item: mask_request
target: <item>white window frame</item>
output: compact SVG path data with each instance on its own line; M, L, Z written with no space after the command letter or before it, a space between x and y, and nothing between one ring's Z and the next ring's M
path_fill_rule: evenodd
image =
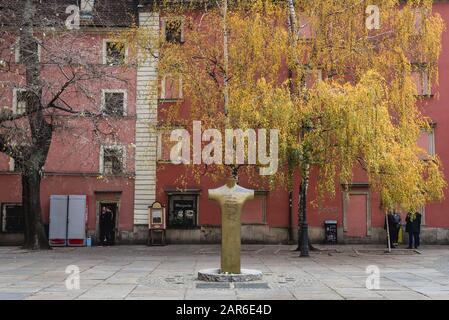
M18 37L14 45L14 49L15 61L16 64L20 64L21 63L20 54L20 37ZM39 42L38 43L38 61L41 62L41 46Z
M432 126L430 130L430 131L423 129L421 130L421 134L426 134L428 139L429 145L429 149L427 150L426 151L432 156L436 155L435 142L435 128Z
M166 24L168 20L181 20L181 43L184 43L185 41L185 31L184 33L185 25L185 18L181 16L175 16L173 17L162 17L161 20L161 33L163 41L166 42Z
M166 78L169 76L171 76L171 74L166 74L162 77L161 82L161 86L160 99L163 100L182 100L183 98L183 83L182 76L179 76L179 89L178 98L166 98L166 91L165 93L166 85Z
M120 41L115 41L111 39L103 39L102 58L102 64L104 65L108 65L107 62L107 43L112 42L122 42ZM128 63L128 53L129 49L127 44L124 41L123 43L125 47L125 58L123 64L120 65L124 65ZM121 66L119 65L112 65L115 67Z
M430 82L430 76L427 68L424 68L418 65L413 66L413 63L412 65L412 73L418 74L419 78L419 80L421 83L422 92L417 92L417 95L421 97L431 96L432 94L432 85Z
M93 11L95 4L95 0L79 0L80 15L82 19L91 19L92 17Z
M123 145L119 144L106 144L100 146L99 168L99 173L103 175L105 174L104 169L104 154L106 149L113 150L120 150L122 153L122 173L126 173L126 149Z
M20 88L14 88L13 91L13 103L12 108L13 114L19 114L18 111L18 92L26 92L27 90L28 89Z
M123 89L102 89L101 92L101 112L105 115L106 115L105 110L106 110L105 105L106 101L105 97L106 93L123 93L124 95L123 104L123 112L122 116L126 116L127 115L128 101L127 90Z
M0 213L0 217L2 220L0 233L9 233L5 230L6 226L6 206L10 205L11 206L21 206L23 209L23 204L21 203L0 203L0 208L1 212Z

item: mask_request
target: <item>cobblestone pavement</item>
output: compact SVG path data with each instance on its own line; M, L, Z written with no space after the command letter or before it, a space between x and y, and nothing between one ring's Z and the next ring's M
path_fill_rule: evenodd
M293 246L270 246L254 245L242 247L242 267L261 270L264 274L262 281L241 284L223 283L206 283L195 280L199 269L219 267L219 245L171 245L163 247L127 246L80 248L59 248L43 252L29 252L16 247L0 247L0 299L200 299L233 299L371 299L449 299L449 246L425 246L419 252L398 249L391 254L385 254L384 249L378 246L322 246L312 253L310 258L299 258ZM71 265L78 266L80 273L80 289L68 290L66 286L66 268ZM376 265L380 271L380 287L371 291L366 288L367 266Z

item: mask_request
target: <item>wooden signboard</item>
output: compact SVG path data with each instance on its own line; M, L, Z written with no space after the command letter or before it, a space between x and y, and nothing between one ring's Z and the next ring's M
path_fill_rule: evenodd
M165 245L165 239L166 219L165 208L158 202L154 202L148 209L148 222L149 228L148 245Z

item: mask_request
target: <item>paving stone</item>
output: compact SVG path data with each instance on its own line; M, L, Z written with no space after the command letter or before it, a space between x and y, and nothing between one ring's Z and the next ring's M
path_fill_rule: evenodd
M235 288L238 289L270 289L268 283L235 283Z
M197 289L229 289L231 288L230 283L197 283L196 286Z

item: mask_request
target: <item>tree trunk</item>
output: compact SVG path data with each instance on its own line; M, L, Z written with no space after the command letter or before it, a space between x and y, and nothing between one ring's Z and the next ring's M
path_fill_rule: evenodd
M33 250L40 249L49 249L49 244L42 221L40 197L40 192L41 178L38 172L34 171L22 173L22 202L25 221L25 237L24 248Z
M28 249L48 249L49 245L43 224L41 214L42 212L40 200L41 175L42 169L46 161L52 138L52 126L46 120L43 112L42 99L41 67L38 55L38 44L33 34L35 29L33 29L36 10L35 6L32 0L27 0L24 5L24 12L22 20L22 27L20 31L20 46L23 52L23 61L26 71L26 83L27 87L26 102L26 110L30 132L30 143L24 146L19 160L22 167L22 199L25 221L25 240L24 247Z
M310 167L307 163L301 173L301 178L299 193L298 223L298 246L297 250L301 252L301 256L305 257L309 256L310 243L308 235L307 209L307 199L309 183L310 175Z

